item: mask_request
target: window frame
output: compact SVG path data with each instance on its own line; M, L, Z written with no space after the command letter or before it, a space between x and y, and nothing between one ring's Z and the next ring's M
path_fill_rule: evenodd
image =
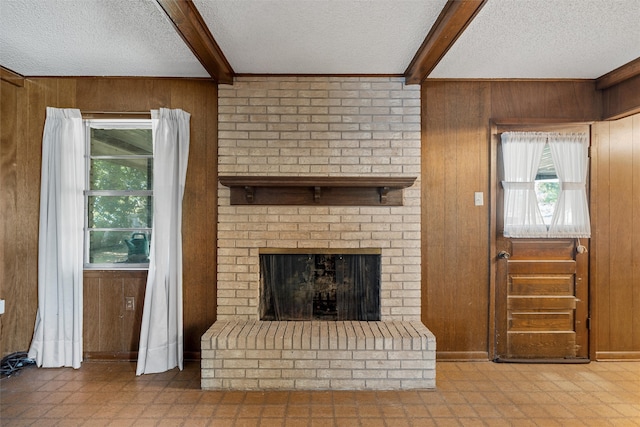
M146 190L91 190L91 160L136 159L154 159L154 154L108 155L91 155L91 129L147 129L152 130L152 119L84 119L83 123L85 135L85 168L83 200L84 206L84 248L83 265L85 270L148 270L150 262L140 263L104 263L90 262L90 240L91 232L101 231L130 232L141 232L147 235L150 243L153 221L153 203L150 204L152 222L150 227L125 228L121 227L109 227L89 228L89 201L92 196L117 196L121 197L134 196L150 197L153 201L153 188Z

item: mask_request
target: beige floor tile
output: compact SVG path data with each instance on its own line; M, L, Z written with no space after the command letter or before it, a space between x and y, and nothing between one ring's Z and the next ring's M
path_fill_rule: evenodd
M199 388L199 363L189 362L184 370L136 377L134 363L88 361L78 370L66 368L48 369L26 368L11 377L0 380L0 414L3 427L32 426L125 426L302 427L428 427L432 426L547 427L561 426L640 427L640 362L603 362L580 365L543 365L482 362L437 362L437 390L386 391L204 391Z

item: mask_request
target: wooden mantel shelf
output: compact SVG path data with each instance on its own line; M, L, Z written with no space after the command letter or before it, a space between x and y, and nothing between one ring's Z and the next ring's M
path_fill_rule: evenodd
M402 190L414 184L416 177L387 177L337 176L333 177L321 176L220 176L219 180L221 184L231 188L231 205L306 205L371 206L379 205L392 206L399 206L403 204Z

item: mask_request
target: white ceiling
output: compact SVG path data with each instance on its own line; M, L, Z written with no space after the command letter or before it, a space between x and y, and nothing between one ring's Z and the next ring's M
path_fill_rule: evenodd
M241 0L229 1L193 0L235 72L242 73L346 74L402 74L420 46L447 0L371 0L367 1L331 0Z
M635 59L640 57L640 0L489 0L446 55L429 76L435 78L596 78Z
M173 76L208 77L207 73L176 32L162 10L151 0L0 0L0 65L25 76Z
M447 0L192 0L236 73L337 74L403 74L445 4ZM489 0L476 17L429 76L433 78L596 78L640 56L640 0ZM0 0L0 65L25 76L139 76L208 77L207 73L176 32L171 23L154 0Z

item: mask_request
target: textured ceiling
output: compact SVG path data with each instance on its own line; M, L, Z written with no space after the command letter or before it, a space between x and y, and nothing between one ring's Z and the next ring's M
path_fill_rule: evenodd
M231 1L193 0L235 72L242 73L348 74L402 74L420 46L447 0L371 0L367 1L323 0L239 0Z
M164 13L153 0L0 0L0 65L26 76L175 76L208 77L207 72L186 46Z
M236 73L338 74L403 74L447 0L192 0ZM429 76L433 78L596 78L640 56L640 0L489 0ZM169 20L153 0L0 0L0 65L26 76L149 76L208 77L207 73L176 32Z
M429 76L434 78L596 78L635 59L640 57L640 0L489 0L435 69Z

